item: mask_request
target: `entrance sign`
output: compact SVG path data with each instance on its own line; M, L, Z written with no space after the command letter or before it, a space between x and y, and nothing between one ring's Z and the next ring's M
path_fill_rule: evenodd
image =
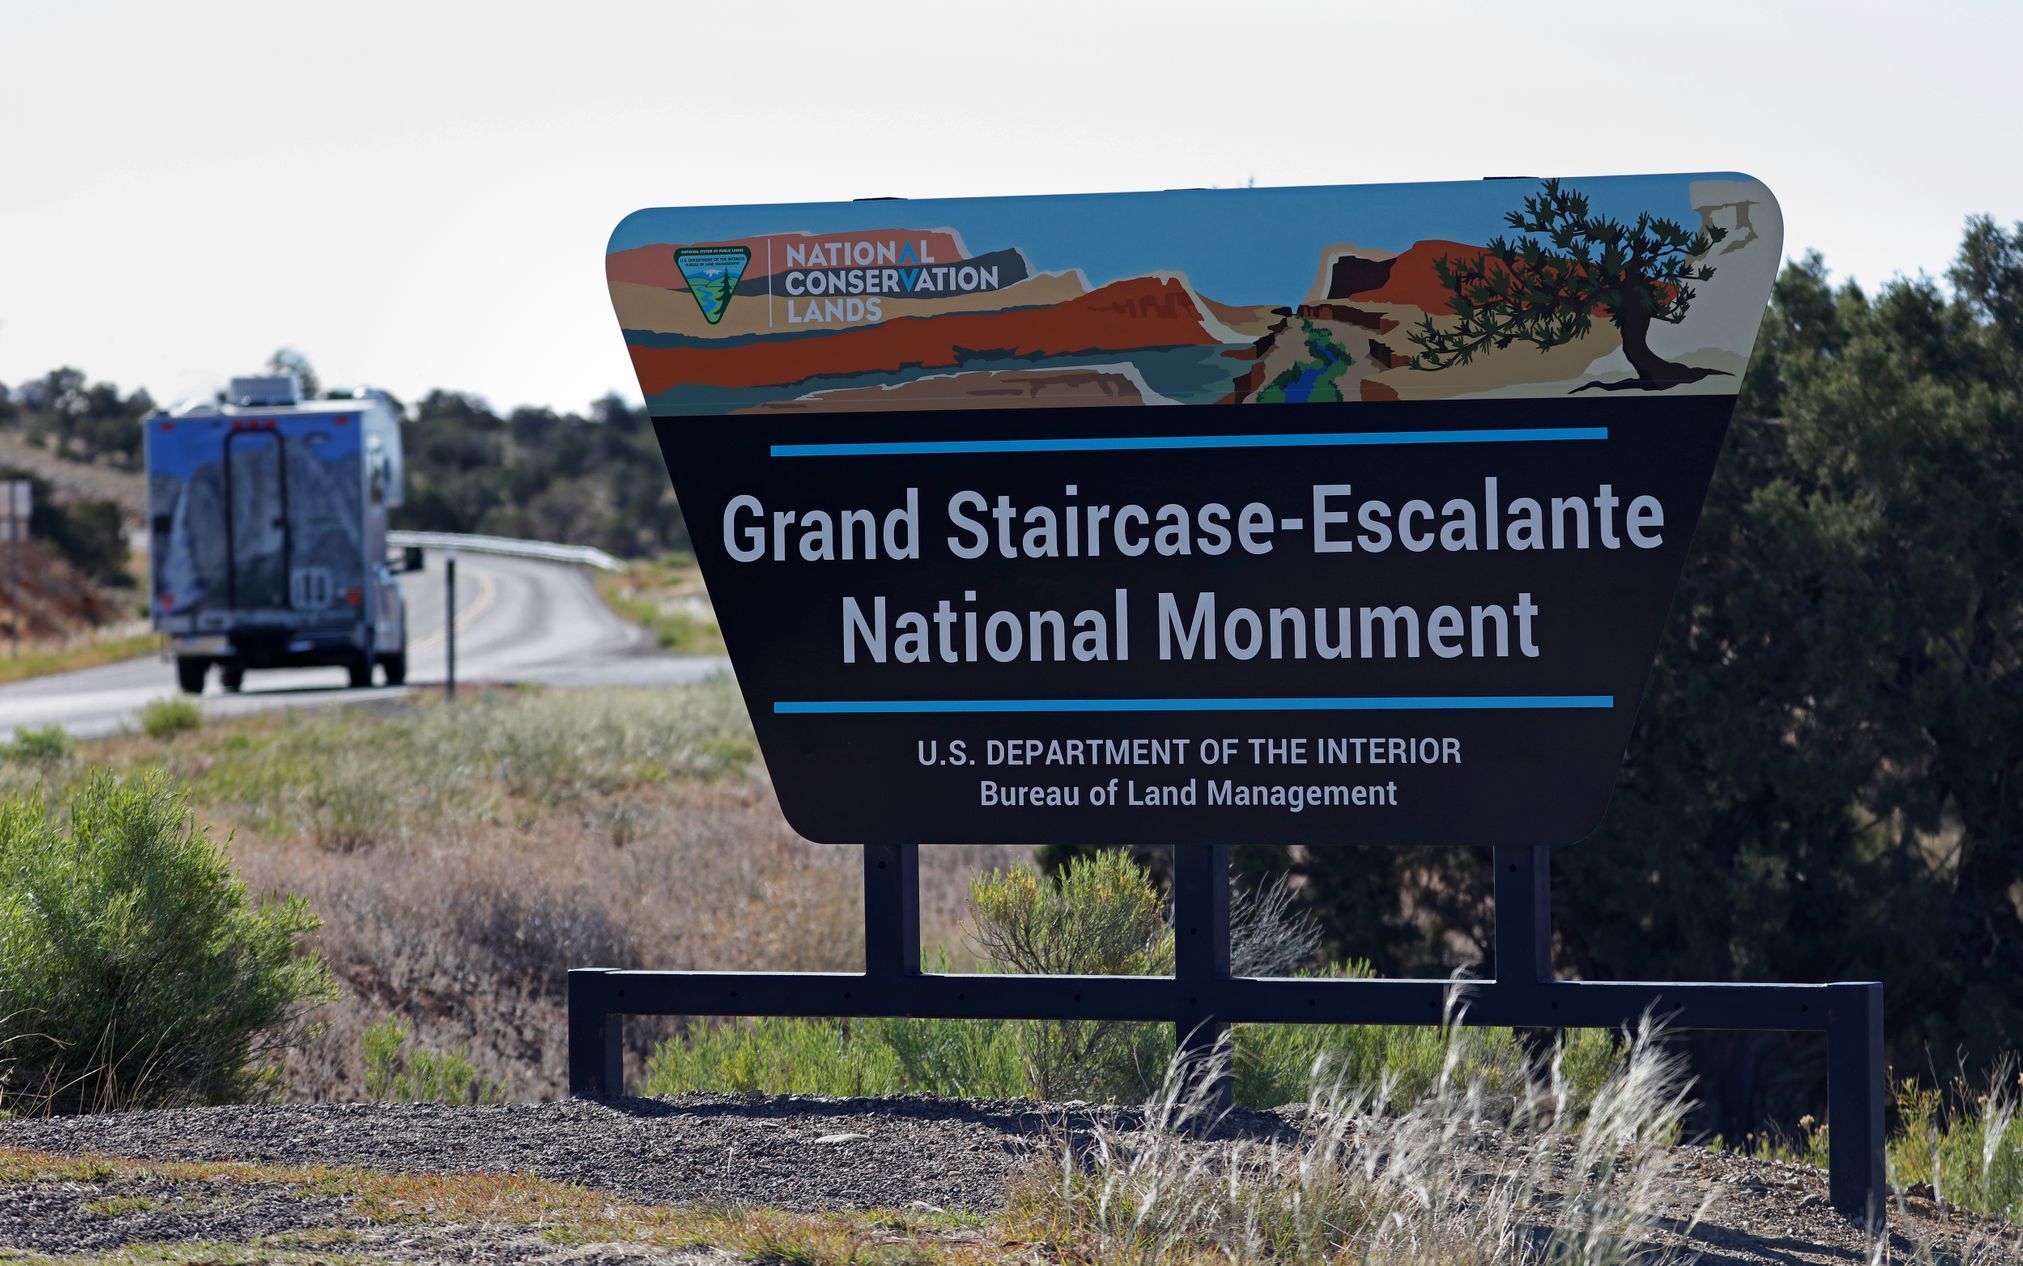
M648 210L619 225L606 258L611 293L783 811L803 836L836 843L1083 841L1549 845L1579 840L1604 811L1781 254L1781 216L1767 188L1738 174Z
M1588 833L1603 812L1781 255L1781 217L1767 189L1743 175L1680 176L638 211L618 226L606 259L612 296L783 811L805 837L864 845L865 961L861 974L574 969L568 979L571 1094L623 1093L622 1015L886 1016L1172 1022L1181 1070L1211 1103L1229 1103L1231 1023L1625 1027L1655 1015L1673 1028L1820 1031L1829 1050L1830 1201L1879 1228L1884 1212L1881 985L1558 981L1553 974L1549 852ZM1232 842L1492 845L1494 980L1238 979L1231 969L1229 860ZM923 973L918 912L920 842L1172 843L1173 975L1097 978Z

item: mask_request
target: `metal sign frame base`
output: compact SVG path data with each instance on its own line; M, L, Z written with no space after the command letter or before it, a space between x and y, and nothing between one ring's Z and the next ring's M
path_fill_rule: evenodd
M621 1018L626 1015L1076 1019L1171 1022L1181 1060L1207 1078L1210 1103L1228 1104L1233 1086L1226 1061L1211 1058L1233 1023L1281 1023L1630 1028L1650 1014L1671 1029L1823 1032L1829 1045L1829 1188L1835 1210L1877 1229L1886 1219L1882 989L1880 982L1801 984L1557 981L1550 960L1549 850L1544 847L1495 849L1495 980L1237 978L1230 974L1228 846L1176 846L1173 884L1175 975L1166 977L968 975L927 973L920 970L918 845L865 846L866 970L860 973L757 973L577 968L568 973L568 1077L571 1096L597 1098L623 1095ZM1466 1006L1449 1009L1458 988Z

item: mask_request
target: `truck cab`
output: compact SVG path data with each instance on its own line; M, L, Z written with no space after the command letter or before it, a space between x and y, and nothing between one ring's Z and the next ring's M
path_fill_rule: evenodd
M387 560L388 515L402 501L404 480L399 419L389 397L374 391L306 400L294 374L236 378L218 401L187 404L151 415L146 424L152 619L171 644L182 689L199 694L213 665L227 691L240 690L248 670L325 665L344 667L354 688L370 686L377 665L390 685L406 680L407 621L401 588Z

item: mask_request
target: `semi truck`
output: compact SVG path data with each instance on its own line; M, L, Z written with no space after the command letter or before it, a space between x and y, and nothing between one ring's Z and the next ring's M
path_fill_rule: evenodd
M221 397L155 413L145 421L152 619L168 640L182 690L200 694L214 665L227 692L240 690L247 670L325 665L345 668L352 687L369 687L377 666L391 685L406 677L407 623L403 594L387 555L388 512L403 501L403 467L399 418L390 397L372 390L306 401L294 374L235 378Z

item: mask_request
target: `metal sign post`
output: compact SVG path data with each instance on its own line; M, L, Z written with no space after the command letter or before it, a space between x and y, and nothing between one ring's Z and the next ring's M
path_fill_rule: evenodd
M1536 1027L1626 1026L1650 1009L1677 1028L1821 1029L1833 1044L1835 1203L1869 1215L1880 1200L1879 986L1556 982L1547 957L1546 848L1577 844L1605 814L1778 266L1783 224L1771 191L1746 175L1710 173L1413 185L641 210L617 226L604 261L611 296L784 817L809 840L865 846L867 964L861 975L578 972L571 981L572 1089L615 1092L611 1016L628 1013L1100 1018L1172 1022L1183 1057L1206 1074L1230 1023L1441 1023L1449 982L1231 979L1226 844L1492 847L1497 858L1498 979L1469 989L1465 1023ZM920 972L915 883L917 842L1174 845L1176 975L1158 980L941 976Z
M32 511L32 484L25 480L11 480L4 484L6 507L5 521L9 540L10 640L10 658L18 658L22 620L22 608L20 592L20 543L27 530Z
M445 696L447 701L454 701L456 692L456 552L454 548L445 551L445 618L446 675Z

